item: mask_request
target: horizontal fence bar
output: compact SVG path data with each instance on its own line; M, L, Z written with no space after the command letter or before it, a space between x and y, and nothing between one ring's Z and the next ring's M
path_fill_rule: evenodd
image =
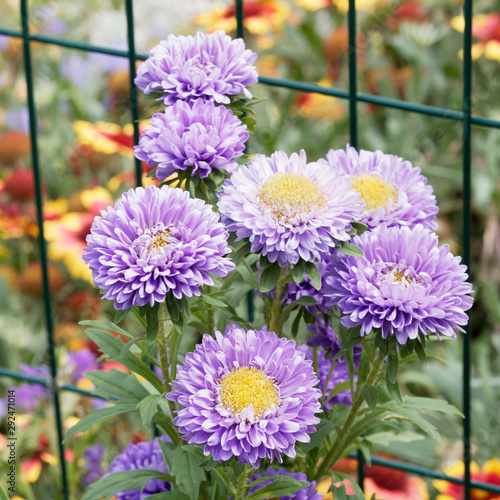
M375 105L447 119L458 121L464 121L464 112L444 108L414 103L391 98L358 92L356 96L358 101ZM349 91L332 87L322 87L313 83L260 76L258 82L266 85L304 92L310 92L349 100ZM32 41L56 45L69 48L127 58L131 57L129 50L120 50L79 42L61 39L39 34L30 34L28 38ZM470 122L475 125L500 129L500 120L485 117L472 114ZM0 35L22 38L22 31L0 28ZM149 55L136 53L136 60L146 60Z

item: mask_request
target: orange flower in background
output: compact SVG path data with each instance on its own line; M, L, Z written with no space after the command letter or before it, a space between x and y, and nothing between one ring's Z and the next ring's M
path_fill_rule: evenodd
M132 124L128 124L123 127L116 124L100 121L94 123L78 120L73 123L73 127L77 136L77 142L81 145L91 145L94 151L105 154L115 154L117 153L129 158L133 158L134 135L133 137L134 130ZM144 120L139 124L141 130L147 127L148 120Z
M19 277L18 283L20 291L26 294L42 297L44 292L43 287L43 280L41 263L37 261L38 262L33 262L26 266ZM57 294L67 283L66 275L54 264L49 262L47 267L49 280L49 287L51 294Z
M14 130L3 133L0 137L0 163L1 165L14 163L16 160L30 155L31 151L31 140L29 135L24 132L17 130Z
M472 22L472 35L480 40L472 45L472 58L476 59L483 55L487 58L500 62L500 14L496 13L486 15L482 14L474 16ZM456 30L463 33L465 28L465 21L463 16L456 16L451 21L451 25ZM462 49L459 53L462 58L463 56Z
M371 12L376 9L389 4L391 2L388 0L356 0L356 11L367 11ZM347 13L349 8L349 0L331 0L333 5L335 5L339 11L343 13Z
M285 22L288 20L291 13L289 6L284 2L280 0L246 0L243 5L245 22L245 27L251 34L258 35L263 35L281 30ZM205 26L208 32L212 32L219 29L229 32L236 30L237 23L236 22L234 2L226 8L217 7L212 12L205 14L199 14L194 20L196 24Z
M91 271L83 261L82 257L84 253L83 249L86 245L86 237L90 232L90 228L96 215L113 203L111 195L107 190L101 187L97 187L80 192L76 205L81 204L82 211L75 211L64 214L60 219L45 221L44 225L45 237L49 244L48 254L51 259L63 261L73 279L80 279L92 283Z
M318 120L340 120L346 116L346 109L341 100L332 96L314 93L301 93L296 100L296 104L300 115L305 118L310 118ZM322 87L331 87L332 85L330 81L326 80L322 80L317 84Z
M489 460L481 467L475 462L471 462L471 479L477 481L500 486L500 458L494 458ZM434 480L433 485L440 493L435 500L462 500L464 487L458 484L451 483L444 480ZM500 500L500 494L473 488L471 491L471 500ZM463 462L458 461L443 470L447 475L459 478L464 478L464 466Z

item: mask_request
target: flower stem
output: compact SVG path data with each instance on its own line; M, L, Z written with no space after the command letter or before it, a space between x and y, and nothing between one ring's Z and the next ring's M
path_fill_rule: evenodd
M165 393L170 392L171 388L170 383L169 366L167 344L168 335L166 329L165 321L167 312L165 304L161 303L159 311L159 328L158 335L156 340L157 342L160 360L160 365L163 377ZM174 415L175 405L173 401L168 400L169 407L173 417Z
M248 465L245 465L243 470L238 479L237 485L236 498L235 500L244 500L246 491L247 489L247 479L250 469Z
M356 396L354 400L349 414L333 445L327 453L324 459L319 467L317 475L318 479L329 470L332 465L341 457L345 446L348 442L349 435L348 434L364 401L364 397L361 389L371 387L377 382L378 376L384 362L384 358L380 354L378 358L375 362L365 384L356 391Z
M282 328L281 321L281 316L282 306L281 302L286 290L288 282L286 275L287 267L281 269L280 278L276 286L275 291L275 297L271 307L270 316L270 320L268 326L269 332L274 332L281 337L281 332Z

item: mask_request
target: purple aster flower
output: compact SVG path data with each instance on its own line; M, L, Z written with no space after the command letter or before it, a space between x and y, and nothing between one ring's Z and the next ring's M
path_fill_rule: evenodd
M110 473L145 469L168 473L158 441L158 437L151 442L140 442L136 444L130 443L125 450L114 458L110 465ZM142 492L138 489L116 493L115 496L118 500L142 500L157 493L170 491L171 487L171 483L158 479L150 479ZM159 438L164 441L170 441L166 435Z
M50 374L50 370L47 366L43 365L37 366L32 366L25 363L20 363L19 366L20 371L25 375L33 377L49 379L51 375Z
M253 64L257 58L256 54L246 48L242 39L233 39L220 30L209 34L199 32L194 36L179 36L171 35L151 50L149 57L138 69L135 84L147 94L160 91L166 105L172 105L178 100L191 101L198 98L227 104L231 100L226 96L244 93L247 98L252 98L251 93L245 87L258 82L258 74Z
M344 316L341 320L346 327L361 326L361 336L368 334L374 329L380 329L384 339L388 334L395 335L400 345L404 345L408 339L415 339L420 331L425 335L429 332L454 338L457 331L464 331L459 325L465 325L469 319L465 311L472 307L473 299L469 295L472 291L472 285L467 282L466 266L460 264L460 257L454 257L449 251L449 245L438 246L438 237L419 224L412 229L405 227L388 227L383 224L371 231L356 237L352 241L364 251L364 257L333 257L330 273L326 275L325 296L329 297L329 304L337 305Z
M419 223L432 230L437 229L437 225L434 220L438 210L432 186L427 185L427 179L422 175L419 167L413 167L411 163L393 155L385 154L381 151L371 152L362 150L358 153L355 148L347 146L346 150L330 150L327 155L328 162L333 166L339 169L349 177L355 190L359 192L364 203L365 207L361 221L368 225L370 229L375 227L384 222L389 226L407 226L412 227Z
M279 500L320 500L324 497L316 491L316 481L311 481L308 486L294 493L292 497L287 496L279 497ZM263 477L280 475L281 476L288 476L300 481L308 482L306 474L300 472L294 473L290 472L283 468L276 472L273 468L269 468L262 474L254 474L250 479L251 482ZM249 490L248 495L252 494L258 491L265 486L277 480L278 479L273 479L266 481L264 481L253 487Z
M82 483L87 486L97 481L101 477L103 473L102 466L102 462L105 450L104 446L100 443L88 446L84 452L84 461L85 459L84 468L86 475L82 479Z
M156 178L164 180L179 170L191 170L191 176L199 175L200 178L206 178L213 168L220 170L224 169L231 173L238 165L233 159L242 156L249 135L244 124L228 109L199 99L191 103L177 101L173 106L167 107L164 113L155 113L150 120L150 126L140 138L138 145L134 147L134 153L137 158L148 163L149 168L157 167Z
M340 383L349 381L349 373L347 363L343 356L334 361L335 354L334 353L328 358L326 358L326 351L318 349L317 351L318 370L317 375L320 381L319 388L322 394L326 384L325 398L327 398L331 391ZM331 410L334 404L339 404L344 406L348 406L352 405L351 391L348 389L336 394L331 398L324 402L324 408ZM313 354L310 348L306 345L302 345L298 348L305 354L307 359L313 361ZM332 363L335 362L335 364L332 371Z
M84 372L95 370L98 368L95 363L97 356L93 352L88 349L82 349L75 352L68 352L68 364L63 369L61 374L67 372L72 383L75 383L83 377Z
M226 180L219 194L218 206L228 230L236 232L237 239L250 238L252 252L260 252L268 257L270 262L277 262L282 268L289 264L297 264L300 258L311 263L320 258L320 254L351 238L348 234L352 223L361 216L362 204L357 193L350 188L350 183L346 177L327 166L325 162L308 163L303 149L300 154L294 153L289 157L282 151L276 152L269 158L259 154L245 167L238 168L230 179Z
M200 295L200 287L205 284L214 285L209 273L220 277L225 276L234 268L234 264L224 256L230 252L227 243L228 235L217 214L203 200L190 198L187 191L165 187L149 186L145 188L129 189L114 206L110 207L94 220L85 250L84 260L91 267L94 283L105 292L104 297L114 301L115 310L126 310L134 305L141 306L164 301L170 291L178 300L183 296Z
M176 381L172 384L176 389L166 396L183 406L173 421L185 439L191 444L204 444L204 455L212 455L216 461L225 461L234 456L242 463L249 463L258 468L262 459L266 457L282 462L281 452L290 457L295 457L295 441L310 442L309 433L316 431L314 425L320 421L314 414L321 411L318 400L320 393L315 387L318 383L310 361L305 360L305 355L297 349L294 341L276 337L276 333L233 328L224 336L219 332L215 332L215 339L207 334L203 336L202 343L186 355L183 366L178 368Z

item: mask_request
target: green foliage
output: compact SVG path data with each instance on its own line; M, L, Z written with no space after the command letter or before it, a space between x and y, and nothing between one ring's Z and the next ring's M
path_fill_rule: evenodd
M307 487L309 483L297 480L288 476L267 476L251 483L249 487L264 481L275 478L278 480L260 488L256 491L247 497L247 500L266 500L266 499L284 496L292 496L295 492Z

